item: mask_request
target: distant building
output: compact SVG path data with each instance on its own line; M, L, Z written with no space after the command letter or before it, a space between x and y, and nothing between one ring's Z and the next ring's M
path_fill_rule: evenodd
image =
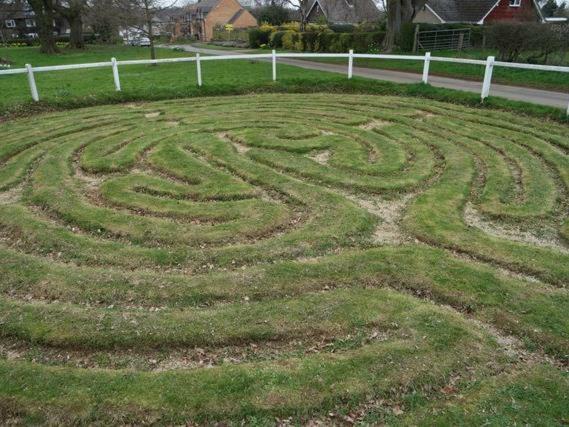
M35 14L26 0L15 0L8 2L0 2L0 41L3 39L7 40L14 39L29 39L38 37L38 31L36 23ZM53 22L53 29L54 35L61 35L69 33L69 28L66 21L56 17Z
M415 15L414 22L418 23L441 24L447 23L484 24L496 22L545 22L538 4L536 0L427 0L426 5Z
M308 9L307 18L308 22L317 22L324 20L330 24L357 24L365 22L372 22L377 21L380 17L380 13L376 5L373 0L314 0L310 5Z
M195 37L199 40L210 41L213 35L213 31L216 26L232 25L234 29L248 28L257 26L257 19L236 0L203 0L188 7L188 11L189 35Z

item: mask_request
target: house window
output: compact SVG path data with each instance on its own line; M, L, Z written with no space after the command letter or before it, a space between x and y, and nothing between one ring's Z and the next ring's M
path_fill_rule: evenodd
M6 28L14 28L16 27L16 23L15 20L5 20L5 24Z
M509 3L510 7L520 7L521 5L521 0L510 0Z
M26 27L31 28L36 26L35 20L31 19L27 19L25 20L26 26Z

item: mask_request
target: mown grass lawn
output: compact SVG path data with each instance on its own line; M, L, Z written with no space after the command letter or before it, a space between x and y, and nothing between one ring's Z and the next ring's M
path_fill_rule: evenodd
M536 117L379 92L396 90L399 86L367 86L372 95L348 93L348 87L321 78L313 90L331 88L345 93L277 93L181 98L149 102L135 101L8 119L0 124L0 346L0 421L32 424L205 424L348 423L404 425L561 425L569 418L569 379L566 368L569 351L569 227L567 194L569 187L568 125ZM243 70L264 73L269 64L243 62ZM153 67L140 67L139 81L155 78ZM293 79L275 90L299 89L304 83ZM349 83L360 89L369 82L362 79ZM208 70L223 80L224 68ZM456 101L448 90L434 93ZM170 92L156 79L156 91Z
M569 93L569 78L566 73L517 69L511 69L495 66L493 74L493 83L551 90ZM430 65L430 74L434 75L467 80L482 81L484 76L485 67L480 65L474 65L438 62L433 61ZM400 71L422 74L423 70L423 61L398 60L354 59L354 66L359 67ZM451 57L486 60L488 56L497 56L496 50L468 49L460 52L454 51L438 51L432 52L433 56ZM569 55L557 55L550 65L568 66L569 62ZM345 64L347 60L335 58L311 58L306 60L328 63ZM225 50L231 50L230 48L217 46L213 44L195 43L196 47ZM248 52L270 52L269 48L263 49L249 49ZM400 54L411 54L406 51ZM420 52L415 55L424 55Z
M130 101L167 99L200 96L271 92L284 93L302 92L369 93L421 97L468 105L481 106L478 94L443 89L421 84L398 84L362 78L346 79L344 75L303 69L282 64L278 65L278 82L272 82L270 62L235 60L228 62L202 62L203 86L198 89L195 64L191 63L131 66L120 66L121 92L115 92L110 68L36 73L36 80L40 96L40 103L32 102L26 75L0 75L0 89L3 95L0 99L0 116L26 115L37 112ZM90 46L84 51L63 50L61 54L50 56L40 54L37 48L0 48L0 56L11 61L13 67L23 67L27 62L37 66L107 61L113 56L120 60L148 58L148 49L122 46ZM491 97L485 101L484 108L500 108L520 113L537 115L563 121L568 120L565 112L560 109L505 100ZM188 56L192 54L166 48L158 50L158 57Z
M172 64L129 66L120 67L120 74L122 90L134 96L151 98L161 93L177 96L187 96L196 91L197 81L195 63L173 63ZM36 73L36 80L41 100L56 103L65 103L65 100L83 98L112 98L115 94L111 68L69 70L56 72ZM118 60L139 59L149 59L148 48L116 46L89 46L86 51L64 51L60 54L48 56L40 54L37 48L0 48L0 56L13 61L12 68L24 67L27 62L36 66L69 64L108 61L115 56ZM202 67L204 85L212 85L218 88L227 86L250 85L271 81L271 67L268 63L244 61L235 61L230 63L203 62ZM25 75L0 76L0 89L3 95L0 101L0 109L6 109L16 104L30 102L30 93L26 74ZM283 66L281 70L283 79L302 76L308 78L319 78L319 73ZM159 58L194 56L186 52L177 52L171 49L157 49Z
M493 73L493 82L502 84L560 91L569 93L569 78L567 73L529 70L495 67ZM435 75L468 80L483 81L485 67L480 65L473 65L454 63L434 62L430 64L430 74ZM386 60L355 59L354 66L410 72L422 74L424 64L420 61ZM467 50L462 52L450 51L442 51L432 52L433 56L453 57L484 60L491 55L497 55L493 50ZM565 65L569 63L564 61L561 65Z
M2 111L38 111L113 102L120 104L7 120L0 127L0 420L33 423L143 423L223 422L265 425L288 419L295 423L484 424L561 424L567 421L569 328L567 191L569 187L568 126L530 117L529 113L561 119L561 111L490 99L484 111L455 104L477 105L477 96L418 85L403 86L279 66L279 83L270 82L270 63L235 61L230 64L204 63L204 88L196 88L194 64L121 67L122 93L114 93L110 69L36 74L43 103L30 105L26 78L1 76ZM74 63L147 57L146 48L93 47L48 58L27 47L2 51L16 66ZM203 98L210 95L267 91L304 93ZM160 57L189 54L160 49ZM181 98L148 104L142 100Z

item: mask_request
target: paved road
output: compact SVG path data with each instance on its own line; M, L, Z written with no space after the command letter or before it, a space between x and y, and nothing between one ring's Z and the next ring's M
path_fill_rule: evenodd
M491 95L513 100L521 101L567 109L569 101L569 94L543 90L497 84L492 84ZM416 83L421 81L421 74L359 67L353 67L353 75L362 77L399 83ZM429 82L432 86L481 93L482 82L470 81L430 75ZM279 58L277 62L308 69L347 74L347 65L333 64L286 58ZM188 45L171 46L190 52L214 55L236 55L253 52L244 50L220 50L205 48L200 48Z

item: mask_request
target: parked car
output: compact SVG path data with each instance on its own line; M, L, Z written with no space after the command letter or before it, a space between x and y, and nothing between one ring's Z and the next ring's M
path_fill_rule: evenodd
M134 37L125 41L125 44L132 46L150 46L150 39L147 37L142 36L138 37Z

